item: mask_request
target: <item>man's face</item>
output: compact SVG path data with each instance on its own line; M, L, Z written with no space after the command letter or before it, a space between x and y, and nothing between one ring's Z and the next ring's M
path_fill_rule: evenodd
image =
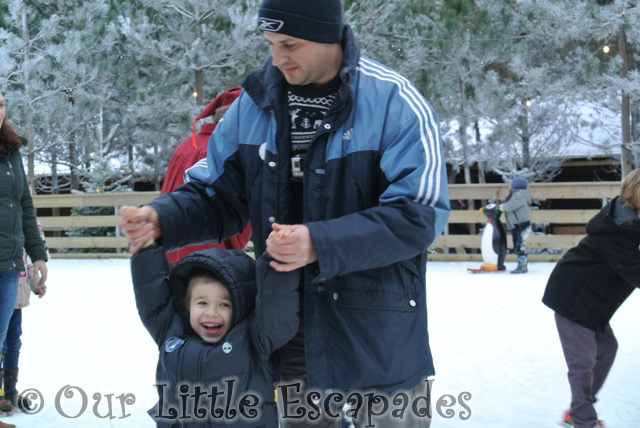
M289 84L296 85L321 85L328 82L338 74L342 61L342 49L340 43L330 44L319 43L297 38L282 34L264 31L263 35L267 41L272 58L272 64L280 70Z

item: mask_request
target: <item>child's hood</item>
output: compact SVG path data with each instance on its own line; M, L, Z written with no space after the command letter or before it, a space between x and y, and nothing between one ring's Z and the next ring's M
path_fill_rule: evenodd
M232 300L233 308L232 327L240 321L254 308L257 289L256 285L255 264L254 260L242 250L228 250L215 248L203 250L190 254L178 262L169 274L169 281L172 291L174 303L187 328L190 329L189 314L184 302L189 281L195 268L204 268L215 274L226 286Z

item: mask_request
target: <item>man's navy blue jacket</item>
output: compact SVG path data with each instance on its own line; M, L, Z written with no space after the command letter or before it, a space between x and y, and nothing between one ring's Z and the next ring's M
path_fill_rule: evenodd
M239 250L207 249L190 254L183 259L169 272L164 251L161 247L153 246L142 250L132 257L131 265L136 303L142 322L158 346L159 356L157 379L159 402L149 413L160 427L218 427L222 426L251 427L277 427L277 412L273 394L278 364L278 350L292 338L298 330L299 320L298 308L300 272L278 273L268 266L269 257L262 256L255 264L247 254ZM218 344L205 343L191 328L185 298L189 281L195 268L209 270L227 286L233 305L232 327ZM239 412L241 400L249 394L258 397L243 415ZM213 414L210 395L214 387L221 393L216 402L216 412L224 411L224 415ZM198 400L198 411L194 413L196 388L200 388L203 394ZM186 393L191 396L186 407L179 396ZM258 410L257 414L248 413Z
M388 392L414 386L434 371L428 339L425 279L427 248L438 238L447 222L449 211L446 174L436 113L411 83L397 73L361 55L349 26L345 28L343 45L344 59L339 75L341 82L336 98L309 147L304 168L304 201L291 200L289 120L287 112L286 83L280 71L269 61L245 80L243 94L234 102L210 139L207 159L188 171L190 182L170 194L163 195L150 204L159 213L163 246L176 247L209 239L222 240L242 230L249 219L253 227L253 241L257 255L263 251L272 223L291 224L293 205L303 203L303 216L317 251L318 262L306 267L303 295L306 363L309 388L348 390L371 388Z

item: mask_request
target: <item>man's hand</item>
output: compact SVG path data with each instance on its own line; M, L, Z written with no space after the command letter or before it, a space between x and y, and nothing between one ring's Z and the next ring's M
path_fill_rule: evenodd
M155 209L149 206L143 206L139 208L128 206L124 206L120 208L119 227L128 239L130 246L130 252L135 253L149 243L158 239L161 235L161 228L158 215Z
M271 226L273 230L267 239L266 244L267 251L271 257L276 260L270 262L270 266L275 270L279 272L289 272L314 262L317 260L317 256L315 247L309 233L309 229L304 225L282 225L275 223Z
M39 276L40 278L36 288L44 287L47 279L47 275L48 271L46 263L44 260L38 260L33 262L34 272L36 280Z

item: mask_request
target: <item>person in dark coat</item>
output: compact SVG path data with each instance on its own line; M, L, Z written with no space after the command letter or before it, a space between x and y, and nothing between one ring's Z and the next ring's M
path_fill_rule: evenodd
M243 91L212 134L207 153L207 168L190 168L187 183L175 191L160 196L147 205L120 214L119 225L135 252L152 239L171 249L208 240L221 241L240 231L251 221L255 254L269 253L274 259L272 266L279 271L305 270L300 284L302 328L287 347L281 381L304 383L303 391L317 391L326 398L336 391L363 391L390 394L404 393L417 399L427 394L428 378L435 374L428 334L426 276L428 247L442 234L450 212L445 164L437 114L424 97L403 75L361 54L354 34L342 18L342 3L338 0L263 0L258 11L258 25L271 55L260 68L251 73L243 82ZM375 420L386 420L389 426L429 427L430 414L402 419L389 411ZM295 227L289 238L273 243L267 236L284 224ZM286 428L302 425L283 413L282 422ZM327 421L332 426L339 421Z
M211 135L228 107L242 93L242 88L234 87L222 93L209 103L200 114L192 123L192 135L180 143L171 157L161 189L161 194L168 193L176 189L185 183L184 177L186 170L200 161L205 160L207 153L207 144ZM207 248L244 249L251 237L251 227L249 223L241 233L233 236L218 244L207 243L196 245L189 245L174 251L167 252L168 263L175 263L190 253ZM213 122L203 124L196 135L195 129L197 121L211 117Z
M26 270L23 261L23 247L32 260L39 288L44 287L47 279L47 258L45 245L40 236L36 220L36 215L20 152L25 140L16 133L6 117L5 98L0 91L0 217L2 221L0 225L0 347L5 341L18 291L20 273ZM0 412L11 407L10 403L0 399ZM14 426L0 421L0 426ZM0 349L0 360L3 354Z
M6 403L0 402L0 412L6 412L8 403L10 412L12 406L21 409L32 409L30 400L20 394L17 388L20 356L22 346L23 324L23 308L29 306L31 292L41 298L45 296L47 289L46 285L38 286L39 282L33 262L23 250L23 262L25 266L24 275L20 274L18 294L13 312L11 316L5 340L2 347L0 375ZM46 246L45 234L39 221L37 221L40 236ZM45 255L50 258L48 248Z
M571 407L564 420L577 428L590 428L601 426L593 403L609 372L617 351L617 342L609 322L618 308L640 284L640 169L635 169L623 181L621 194L608 203L587 225L587 236L565 254L550 275L542 302L555 311L556 323L568 368L568 377L572 393Z
M298 328L299 295L297 290L301 272L279 273L269 267L270 259L265 254L256 262L241 250L207 249L187 255L169 271L163 248L153 244L137 253L130 259L136 303L142 321L159 348L157 375L159 403L149 412L159 427L277 427L277 411L274 399L274 387L279 360L277 351L294 336ZM190 398L182 400L187 392Z

